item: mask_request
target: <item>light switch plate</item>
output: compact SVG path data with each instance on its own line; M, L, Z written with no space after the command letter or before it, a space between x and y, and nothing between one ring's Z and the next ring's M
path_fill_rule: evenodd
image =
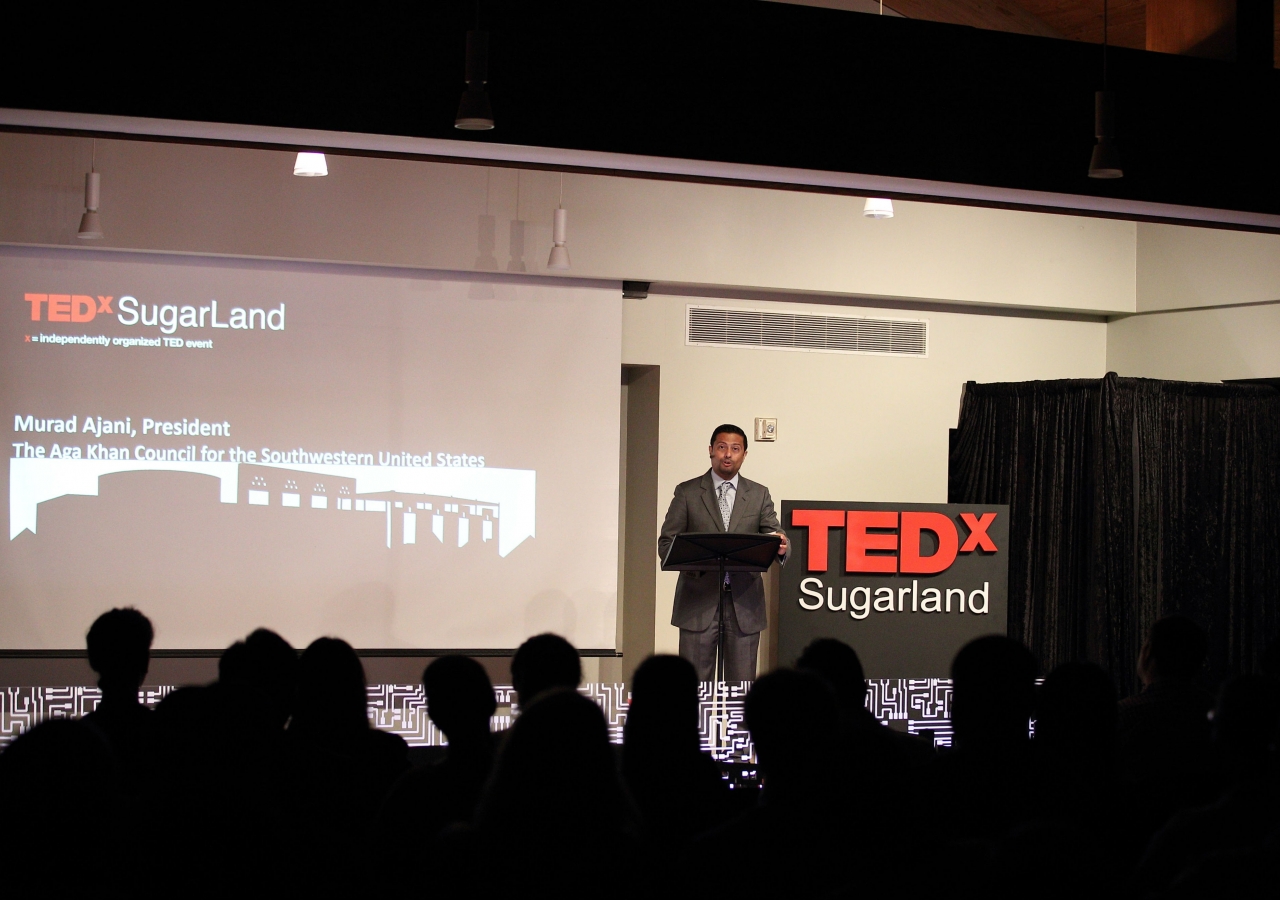
M771 442L777 440L777 418L755 418L755 440L758 442Z

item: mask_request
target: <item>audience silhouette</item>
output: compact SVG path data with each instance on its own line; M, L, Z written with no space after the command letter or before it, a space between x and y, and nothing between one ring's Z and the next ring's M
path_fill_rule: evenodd
M581 661L577 650L564 638L549 632L529 638L519 647L512 658L511 671L512 683L520 704L527 704L545 691L560 688L576 689L582 681Z
M271 722L273 729L283 729L292 714L297 686L298 656L294 648L278 634L264 628L254 630L244 641L238 641L228 647L220 659L218 683L249 696Z
M513 728L494 734L494 688L482 664L461 655L436 658L422 673L427 712L449 742L443 761L411 768L405 741L370 724L364 668L352 646L336 638L317 639L300 655L276 633L260 628L222 653L216 683L175 689L151 712L138 700L155 632L135 609L112 609L95 620L87 635L89 662L100 678L102 702L82 720L50 719L22 733L0 757L0 859L10 891L161 894L223 895L238 891L331 896L383 888L471 896L602 891L629 896L849 896L876 892L1172 898L1257 893L1280 854L1280 686L1275 642L1259 658L1259 671L1223 681L1214 700L1202 680L1207 641L1193 621L1175 615L1156 621L1139 657L1142 692L1119 703L1112 677L1091 662L1060 664L1037 689L1035 657L1014 639L990 635L968 643L952 661L952 746L935 753L931 742L885 728L867 708L867 685L857 652L837 640L814 640L795 665L759 677L746 697L745 718L763 784L754 806L734 803L719 764L699 746L699 685L692 665L676 656L652 656L635 670L619 760L600 707L576 691L583 674L578 652L562 636L541 633L522 644L511 661L519 705ZM128 845L147 834L146 853Z
M435 660L423 671L423 684L429 717L448 739L447 757L437 764L421 766L406 773L395 784L383 804L380 819L381 834L388 847L410 856L434 851L436 838L448 825L471 822L483 788L492 770L495 742L490 723L496 708L494 690L485 669L475 660L462 656L447 656Z
M858 816L847 773L839 763L840 720L830 714L837 701L827 682L811 672L781 669L760 677L752 686L745 705L745 717L764 782L759 805L734 821L693 841L686 856L681 880L690 896L702 896L723 889L726 862L750 853L749 873L735 881L734 894L743 897L826 896L841 887L866 854L873 825ZM858 885L863 891L872 887L869 878Z
M1140 894L1169 890L1182 874L1201 865L1211 857L1246 854L1280 826L1280 799L1274 766L1274 752L1280 716L1280 686L1271 678L1257 674L1235 677L1222 686L1214 711L1211 733L1225 787L1221 795L1209 805L1177 812L1152 839L1134 875L1134 886Z
M1155 622L1139 655L1138 671L1144 690L1120 702L1117 760L1119 774L1135 793L1135 806L1146 813L1139 826L1147 836L1178 809L1200 805L1212 799L1215 789L1211 755L1209 713L1214 703L1213 694L1200 683L1207 651L1207 640L1203 631L1188 618L1171 615Z
M992 635L973 640L960 650L951 666L953 690L952 708L953 752L939 756L930 768L934 824L946 834L964 834L977 839L992 839L1004 834L1015 824L1030 818L1034 799L1030 787L1031 763L1029 725L1035 702L1036 663L1030 652L1021 644L1009 638Z
M619 867L615 849L633 844L639 833L639 818L618 774L603 715L596 704L569 688L554 688L537 694L510 730L478 808L473 829L445 835L446 883L456 894L503 897L516 893L546 892L572 896L603 890L631 897L635 883L618 882ZM500 867L488 864L501 859Z
M355 890L365 883L365 860L359 849L370 835L379 805L393 782L409 768L407 746L400 736L371 727L368 716L367 686L363 666L353 648L340 638L321 638L311 642L299 659L295 700L284 746L283 809L296 867L304 887L313 891Z
M83 718L84 722L101 734L114 757L121 788L127 795L136 796L148 774L154 749L155 733L152 711L139 702L139 690L149 668L151 646L154 636L152 623L145 615L133 608L117 608L104 613L95 620L86 637L89 664L98 675L102 698L96 710Z
M834 692L843 730L847 733L847 749L856 753L862 763L877 771L899 775L908 770L925 764L934 756L931 744L917 737L893 731L885 726L866 708L867 686L861 661L853 648L837 639L821 638L810 643L797 661L796 668L812 672L824 679Z
M698 726L698 680L693 664L678 656L662 655L649 657L633 674L632 693L623 735L622 774L640 813L646 840L654 852L670 851L682 846L695 834L727 820L732 810L730 793L715 761L701 750Z
M60 893L111 896L115 891L110 886L130 874L123 846L135 823L122 818L123 797L120 792L112 750L101 732L80 721L50 718L21 735L0 756L0 859L7 896L49 895L54 884Z

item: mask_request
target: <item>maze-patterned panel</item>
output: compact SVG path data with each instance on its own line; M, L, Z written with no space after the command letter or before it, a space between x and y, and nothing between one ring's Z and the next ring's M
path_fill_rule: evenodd
M950 711L952 691L949 679L881 679L868 681L867 708L881 721L931 739L937 747L951 745ZM78 718L95 710L102 696L98 688L74 686L70 687L13 687L0 689L0 749L38 722L54 718ZM699 726L702 747L720 760L754 760L754 748L744 722L744 704L750 682L721 684L703 683L699 689ZM427 715L423 689L420 685L372 685L368 687L369 717L374 727L401 735L412 746L443 746L447 741ZM621 744L630 694L624 684L588 683L578 690L602 707L612 742ZM498 709L492 721L494 731L508 728L520 711L511 685L499 685L494 688ZM173 686L145 687L139 693L140 702L154 708Z
M874 715L887 725L895 721L909 733L929 738L937 746L950 746L952 737L951 718L952 684L950 679L933 678L929 679L869 679L866 706Z

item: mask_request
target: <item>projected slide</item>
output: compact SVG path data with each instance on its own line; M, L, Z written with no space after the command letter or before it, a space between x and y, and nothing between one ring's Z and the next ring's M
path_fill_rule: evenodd
M136 604L156 620L158 647L220 647L258 625L276 628L298 644L328 633L360 646L453 649L511 647L538 630L556 630L584 647L612 647L615 642L620 301L611 291L454 283L375 270L11 249L0 256L4 423L12 428L8 459L9 540L0 552L0 646L35 649L83 646L83 632L96 613L112 605Z

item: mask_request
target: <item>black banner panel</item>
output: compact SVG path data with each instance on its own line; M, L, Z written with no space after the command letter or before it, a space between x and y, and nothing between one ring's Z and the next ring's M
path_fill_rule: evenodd
M948 678L952 658L965 643L981 635L1007 633L1008 507L1004 505L877 503L846 501L782 501L782 517L792 556L782 570L778 622L778 664L791 666L812 640L827 637L843 640L858 652L868 678Z

